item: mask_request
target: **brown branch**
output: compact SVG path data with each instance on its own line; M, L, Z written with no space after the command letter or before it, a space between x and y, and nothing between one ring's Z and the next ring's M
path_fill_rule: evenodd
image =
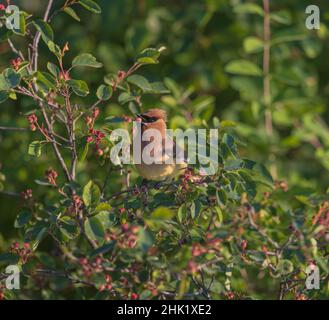
M269 0L263 0L264 14L264 46L263 63L263 67L264 81L263 86L264 86L263 90L265 110L265 125L267 133L270 137L273 133L272 114L270 109L271 101L270 78L270 42L271 38L270 21L270 5Z
M35 73L36 72L38 67L38 48L41 36L41 32L37 32L35 36L33 41L33 45L32 64L32 71L33 69ZM48 22L50 12L53 4L53 0L49 0L46 10L44 14L43 20L46 22Z
M10 127L0 126L0 131L29 131L29 129L28 128L24 128Z

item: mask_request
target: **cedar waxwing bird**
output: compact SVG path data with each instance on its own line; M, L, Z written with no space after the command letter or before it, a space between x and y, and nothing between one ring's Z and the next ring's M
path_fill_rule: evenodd
M160 109L152 109L142 114L137 114L137 116L140 120L141 124L141 137L151 129L157 130L161 136L161 140L152 138L152 131L149 131L151 138L147 141L141 141L141 150L143 156L143 151L151 142L153 147L149 153L152 158L158 160L150 164L145 163L142 155L141 160L141 164L136 164L137 170L142 177L147 180L161 181L169 178L173 178L177 175L184 172L187 167L187 163L176 163L176 144L172 138L167 135L167 128L166 124L167 118L166 112Z

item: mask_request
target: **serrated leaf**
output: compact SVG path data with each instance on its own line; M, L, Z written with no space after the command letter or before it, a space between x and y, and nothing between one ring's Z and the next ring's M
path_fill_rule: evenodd
M74 59L72 63L72 67L85 67L100 68L104 65L103 64L99 62L97 62L96 58L92 55L88 53L84 53L74 58Z
M153 90L152 89L151 85L149 82L145 77L138 75L133 75L127 78L127 82L136 86L145 92Z
M86 82L82 80L77 80L71 79L73 80L68 80L67 82L72 89L74 93L78 95L79 96L84 97L88 95L89 94L89 90L88 86Z
M82 5L82 6L88 10L93 13L100 14L102 12L101 8L95 1L89 0L80 0L78 3Z
M84 187L83 192L83 200L86 206L96 206L99 202L101 194L99 187L92 181L89 181L87 185Z

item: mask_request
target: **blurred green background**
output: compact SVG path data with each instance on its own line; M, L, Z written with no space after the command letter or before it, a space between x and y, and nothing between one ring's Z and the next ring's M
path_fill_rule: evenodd
M262 1L222 0L167 0L163 1L147 0L104 0L98 1L104 12L100 15L92 15L81 7L75 7L83 22L79 23L63 13L54 18L52 25L55 32L55 41L62 46L68 41L71 50L66 57L68 64L74 56L82 52L91 52L105 65L105 70L83 71L79 76L87 81L94 93L106 74L128 69L138 52L147 47L167 46L159 65L145 67L142 74L150 80L157 81L165 78L167 86L173 91L172 95L146 100L144 106L161 106L170 112L171 126L187 126L180 115L185 111L205 110L219 118L236 122L235 130L240 138L243 154L247 157L266 164L276 179L287 181L289 186L305 192L326 192L328 187L329 153L328 105L329 101L329 2L325 0L314 1L300 0L271 0L271 12L275 13L272 18L271 29L273 44L271 48L271 91L272 95L271 110L273 118L273 135L267 135L264 124L263 89L263 77L234 75L226 71L227 64L233 60L242 59L252 62L262 68L263 50L256 45L263 36L263 20L261 16L238 9L240 4L257 4L262 6ZM50 163L52 157L44 154L41 159L33 160L27 154L27 149L34 136L32 132L0 132L0 173L6 177L1 182L4 191L18 193L27 188L47 199L43 189L33 181L41 177L50 164L56 168L56 163ZM24 113L34 109L33 100L20 99L16 102L7 102L0 106L0 126L28 127ZM20 199L0 193L0 249L4 249L1 244L1 237L8 239L16 235L13 223L20 207ZM317 4L321 10L321 29L313 31L307 30L305 26L305 10L308 4ZM41 17L47 1L23 0L14 2L27 11ZM14 56L6 43L0 43L0 69L3 70ZM112 101L103 107L105 116L117 114L129 114L128 109ZM81 170L80 177L84 181L83 174L100 177L106 174L91 163ZM44 69L49 58L48 50L42 43L40 65ZM24 48L23 40L16 38L18 46ZM55 0L55 5L59 8L64 1ZM88 98L91 105L95 100L95 94ZM211 128L213 124L211 117L207 120Z

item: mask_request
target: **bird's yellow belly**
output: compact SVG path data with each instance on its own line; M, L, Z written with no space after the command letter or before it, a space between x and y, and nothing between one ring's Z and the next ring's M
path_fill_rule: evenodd
M148 180L152 180L159 181L165 180L167 178L173 177L179 173L182 173L183 170L185 165L169 164L153 164L149 165L141 164L137 165L136 163L136 168L140 175L144 178Z

